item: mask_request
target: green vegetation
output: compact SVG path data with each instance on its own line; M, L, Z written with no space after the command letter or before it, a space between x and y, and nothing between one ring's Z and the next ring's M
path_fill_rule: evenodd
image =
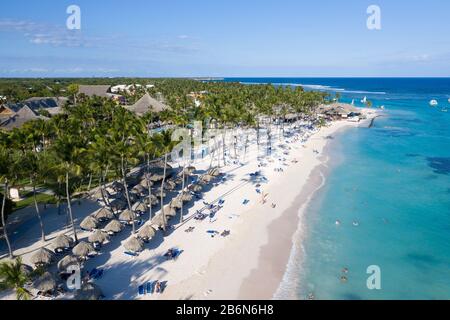
M24 199L15 203L14 207L14 211L16 211L34 205L34 202L33 193L31 192L24 195L23 196ZM51 204L56 204L57 200L53 195L49 195L44 193L37 193L36 195L36 199L38 203Z
M155 121L185 127L195 121L201 121L205 128L212 126L218 129L246 128L255 130L260 144L260 129L263 125L262 119L270 123L276 123L284 130L284 121L290 113L317 121L315 117L316 106L326 101L326 94L318 92L306 92L300 87L277 87L270 85L243 85L238 83L202 82L186 79L10 79L2 79L0 83L0 95L6 95L9 101L17 101L32 96L43 96L63 94L72 98L64 113L54 116L48 121L36 120L10 132L0 132L0 180L7 195L9 187L26 182L33 191L22 205L34 204L41 228L42 240L45 241L44 228L37 203L44 201L66 201L75 239L77 241L76 229L73 222L77 212L71 206L71 200L74 194L86 187L86 181L93 181L103 190L108 179L120 180L124 183L128 209L132 210L127 185L127 177L131 169L139 165L149 168L150 159L160 158L164 160L164 170L167 166L168 154L175 144L171 139L171 132L167 130L154 134L149 128ZM164 100L169 109L157 114L151 112L140 118L110 100L99 98L90 98L76 94L76 85L85 83L94 84L155 84L154 88L148 89L149 93ZM36 192L37 185L52 191L56 198L49 199ZM147 90L143 87L136 89L133 95L136 99ZM11 257L13 256L6 228L3 228ZM5 226L5 206L2 204L2 226ZM201 105L197 105L192 97L193 91ZM221 155L217 155L219 164Z

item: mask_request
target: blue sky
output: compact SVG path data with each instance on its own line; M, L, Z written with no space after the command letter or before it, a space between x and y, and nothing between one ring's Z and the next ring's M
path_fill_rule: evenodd
M40 0L36 0L1 1L0 8L0 77L95 76L282 76L288 77L325 76L450 76L450 1L436 0L421 1L391 0L317 0L313 1L293 0L278 1L274 0L134 0L127 1L105 0ZM67 8L71 3L81 7L81 30L71 31L66 28ZM367 30L367 7L372 4L380 5L382 29L378 31Z

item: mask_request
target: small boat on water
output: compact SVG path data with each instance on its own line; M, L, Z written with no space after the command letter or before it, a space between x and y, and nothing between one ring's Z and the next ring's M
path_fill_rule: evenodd
M432 100L431 100L429 104L431 105L429 106L437 106L438 105L438 101L434 99Z
M444 108L445 109L441 109L441 112L448 112L448 110Z
M361 99L361 103L366 104L367 103L367 99L366 95L363 99L362 101Z
M351 104L352 105L356 104L355 103L355 100L353 98ZM449 100L450 102L450 99Z
M385 108L385 106L383 105L379 108L382 110L386 109Z

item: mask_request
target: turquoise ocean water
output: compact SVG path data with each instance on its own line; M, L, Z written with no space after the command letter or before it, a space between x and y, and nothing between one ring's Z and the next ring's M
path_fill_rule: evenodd
M318 299L450 299L450 112L445 112L450 106L450 79L319 79L254 78L250 79L228 79L224 81L240 81L246 83L269 83L291 85L304 85L308 89L324 90L331 93L340 92L345 103L354 100L357 106L365 96L373 102L375 107L385 106L384 116L377 119L372 128L350 129L338 135L330 146L331 168L324 187L316 193L306 213L304 224L306 237L302 243L299 262L287 277L288 282L294 283L295 292L285 293L303 299L311 293ZM369 290L366 284L368 267L374 265L379 266L381 273L381 290ZM438 100L438 107L430 107L429 102L432 98ZM340 280L343 275L348 279L345 283ZM349 273L342 272L345 267ZM336 225L337 219L342 224Z

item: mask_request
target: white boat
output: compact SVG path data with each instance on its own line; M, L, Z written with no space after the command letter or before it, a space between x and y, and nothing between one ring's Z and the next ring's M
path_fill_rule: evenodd
M352 99L351 105L354 105L355 101L356 100ZM449 100L450 102L450 99Z
M449 104L450 102L450 97L448 100Z
M448 110L446 109L442 109L441 112L448 112Z
M437 106L438 105L438 101L433 99L434 100L431 100L429 104L431 105L429 106Z
M361 103L366 104L367 102L367 98L366 95L362 101L361 99Z
M385 108L385 106L383 105L379 108L382 110L386 109Z

